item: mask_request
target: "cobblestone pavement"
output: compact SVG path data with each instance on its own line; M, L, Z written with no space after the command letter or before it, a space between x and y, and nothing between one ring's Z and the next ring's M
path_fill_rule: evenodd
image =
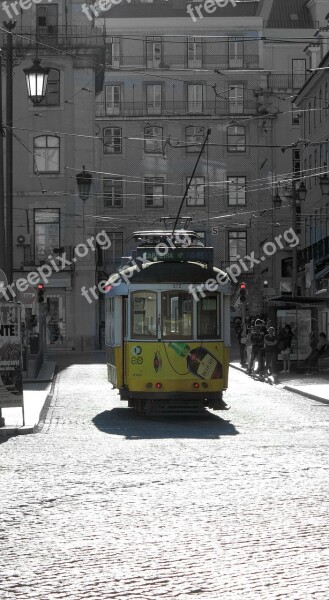
M1 600L95 600L114 599L119 600L256 599L329 599L328 575L329 555L328 406L248 378L242 373L232 369L230 390L225 399L232 407L230 412L199 420L149 420L124 407L106 380L105 365L71 365L57 376L52 400L40 432L33 435L12 438L0 445L1 501Z

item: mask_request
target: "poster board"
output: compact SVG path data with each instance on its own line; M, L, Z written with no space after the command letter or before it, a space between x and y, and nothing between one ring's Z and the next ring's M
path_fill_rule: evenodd
M291 345L292 350L290 356L291 360L304 360L311 354L311 348L310 344L312 328L312 314L311 309L307 308L303 309L298 308L294 309L277 310L277 333L287 324L289 324L293 333L292 346ZM278 356L279 360L284 359L280 353Z
M22 349L20 325L20 305L10 302L4 302L0 301L0 408L23 407L22 353Z

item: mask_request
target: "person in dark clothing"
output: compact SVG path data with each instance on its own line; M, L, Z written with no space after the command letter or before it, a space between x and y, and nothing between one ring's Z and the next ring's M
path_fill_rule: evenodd
M310 355L306 358L304 362L305 366L311 368L309 369L314 369L316 366L318 358L319 358L328 350L329 346L329 341L326 336L325 332L320 332L318 340L314 348L314 344Z
M257 360L258 364L257 373L261 372L264 368L264 334L260 330L260 325L255 325L254 332L251 336L252 350L252 363Z
M274 328L269 326L268 333L264 335L265 352L265 356L266 368L267 372L271 375L275 372L275 368L277 349L277 345L278 343Z
M240 363L243 368L246 364L245 348L246 346L247 336L246 325L242 325L239 329L237 334L239 343L240 353Z
M293 335L292 330L289 324L286 324L283 330L280 332L278 340L278 350L281 354L283 359L283 368L281 372L284 373L290 372L290 364L291 364L290 360L291 348Z

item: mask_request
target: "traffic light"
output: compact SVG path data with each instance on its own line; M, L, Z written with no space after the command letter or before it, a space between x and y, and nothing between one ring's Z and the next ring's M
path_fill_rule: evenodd
M246 284L244 283L240 283L240 293L239 295L241 303L246 301Z
M44 294L45 290L44 288L44 284L40 283L37 286L37 298L39 303L43 303L44 301Z

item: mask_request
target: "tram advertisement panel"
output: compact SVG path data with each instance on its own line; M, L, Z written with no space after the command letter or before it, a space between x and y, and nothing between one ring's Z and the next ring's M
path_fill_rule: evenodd
M20 306L12 303L6 303L0 302L0 408L21 407L23 403L22 359L22 351L20 331Z
M152 380L159 378L164 380L191 379L199 379L200 381L219 380L223 379L223 345L217 342L187 341L173 341L169 342L130 342L128 345L128 367L130 376L134 378L144 378Z

